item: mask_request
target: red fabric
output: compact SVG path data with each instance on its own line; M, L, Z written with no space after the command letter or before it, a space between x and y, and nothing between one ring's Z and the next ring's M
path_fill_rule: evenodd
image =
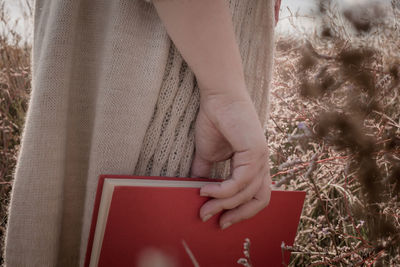
M278 22L279 20L279 13L281 4L281 0L275 0L275 24L276 22L275 26Z

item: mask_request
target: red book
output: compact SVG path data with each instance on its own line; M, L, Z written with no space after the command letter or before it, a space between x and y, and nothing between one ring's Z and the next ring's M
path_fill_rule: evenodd
M272 190L271 200L269 205L252 218L235 224L224 230L220 229L218 222L219 213L206 222L202 222L199 216L199 209L209 198L199 196L200 187L207 183L221 182L216 180L184 178L158 177L144 177L121 175L100 175L86 257L85 266L218 266L244 266L238 262L250 261L252 267L267 266L282 266L282 262L288 263L290 255L287 251L282 252L281 244L293 245L305 197L305 192L299 191L284 191ZM159 262L164 260L164 265ZM248 247L245 252L244 246Z

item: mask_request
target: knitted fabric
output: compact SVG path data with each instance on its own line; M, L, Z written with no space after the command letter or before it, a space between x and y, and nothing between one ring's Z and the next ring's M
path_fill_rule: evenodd
M6 266L83 266L89 233L98 178L100 174L113 174L189 176L194 151L194 125L199 105L199 92L194 75L170 39L152 3L138 0L76 0L72 1L54 0L35 0L33 52L32 59L32 89L15 172L6 237L5 258ZM273 49L273 2L264 0L229 0L233 22L243 62L247 86L262 124L267 118L269 85L271 77ZM212 177L227 177L229 161L215 165Z
M169 58L155 111L146 134L144 142L135 172L140 175L184 176L188 175L194 149L194 120L199 104L199 92L193 72L187 66L176 47L171 43ZM232 13L233 22L244 65L246 81L251 96L258 112L261 122L265 122L268 99L270 75L269 71L272 60L272 35L266 35L266 29L272 31L270 18L267 14L256 14L257 10L268 12L268 4L255 1L229 1ZM210 178L226 178L229 174L230 165L229 160L215 165Z

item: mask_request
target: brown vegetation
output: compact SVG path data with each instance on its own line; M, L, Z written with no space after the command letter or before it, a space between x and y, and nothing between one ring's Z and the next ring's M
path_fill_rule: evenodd
M15 24L11 23L6 13L5 2L0 0L0 99L0 252L2 252L4 237L7 221L7 214L9 202L9 195L11 191L13 175L17 159L18 152L26 114L28 105L28 101L31 88L31 82L30 60L31 48L27 43L23 43L21 35L15 31ZM0 265L4 262L0 254Z
M277 41L276 68L268 136L274 151L271 158L275 167L273 176L279 186L308 192L295 245L281 247L292 251L291 266L400 266L400 108L399 95L400 85L399 52L399 10L393 0L391 9L385 9L380 5L367 5L340 12L334 1L321 1L318 19L322 22L321 28L312 34L306 33L303 41L284 38Z
M275 76L271 93L271 113L268 128L268 137L271 149L272 177L280 187L308 191L295 245L290 247L283 244L282 249L292 251L291 263L283 263L293 266L372 266L400 266L400 112L399 29L400 13L398 3L393 1L392 9L387 10L371 6L366 9L356 9L357 13L348 10L341 14L334 5L321 4L319 12L322 27L314 34L305 34L305 39L278 38L277 43ZM30 46L21 44L17 33L11 31L13 38L7 33L0 34L0 238L4 237L10 192L30 91ZM3 13L0 23L8 24ZM375 19L364 19L372 14Z

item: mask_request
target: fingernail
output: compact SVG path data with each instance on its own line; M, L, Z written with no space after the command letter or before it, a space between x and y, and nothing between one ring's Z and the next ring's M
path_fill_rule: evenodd
M222 231L223 230L227 228L233 224L229 222L226 223L224 223L221 227Z
M207 215L202 218L202 221L205 222L213 216L210 214Z
M204 192L200 192L200 196L206 197L210 196L208 194Z

